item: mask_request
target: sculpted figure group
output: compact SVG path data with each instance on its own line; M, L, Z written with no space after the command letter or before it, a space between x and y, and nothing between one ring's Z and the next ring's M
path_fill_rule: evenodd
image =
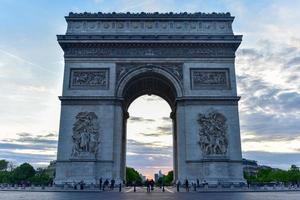
M74 124L73 129L73 133L72 137L73 141L73 145L72 156L74 157L78 156L82 154L96 154L98 148L99 140L99 130L97 122L97 118L98 118L94 112L80 112L76 117L76 121Z
M200 126L200 127L199 133L200 139L199 143L203 153L206 155L225 155L227 152L228 143L227 134L227 127L226 120L225 116L220 113L216 111L212 111L207 114L199 114L198 122Z

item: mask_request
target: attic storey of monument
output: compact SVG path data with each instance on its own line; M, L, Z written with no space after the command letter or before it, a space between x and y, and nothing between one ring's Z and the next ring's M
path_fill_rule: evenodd
M234 62L235 58L235 52L241 42L242 36L233 34L231 26L234 18L228 13L215 13L211 14L197 13L192 14L184 13L169 13L165 14L155 13L140 13L136 14L126 13L83 13L77 14L71 13L66 18L68 25L66 34L57 36L60 45L64 51L65 64L63 88L63 93L60 98L62 106L57 161L57 168L55 181L58 185L66 182L83 180L88 183L96 183L99 178L113 178L119 181L123 180L125 175L126 128L127 110L132 101L143 94L154 94L160 96L168 102L172 110L171 117L173 121L174 147L174 162L175 178L182 181L187 178L193 180L200 179L209 182L243 182L240 134L239 126L238 105Z

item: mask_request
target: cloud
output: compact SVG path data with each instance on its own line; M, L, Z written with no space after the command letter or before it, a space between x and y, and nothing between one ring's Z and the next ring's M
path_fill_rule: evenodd
M35 135L31 133L24 132L22 133L18 133L16 134L18 137L14 139L4 139L0 140L0 158L8 160L18 164L25 162L29 162L35 166L41 166L41 163L49 163L49 161L56 159L57 143L57 134L53 133L49 133L45 134Z
M241 48L237 53L236 65L238 92L242 98L240 102L239 101L242 141L242 145L245 149L254 151L252 153L248 153L254 160L256 155L258 160L264 155L266 158L268 154L269 163L266 163L272 165L272 160L276 156L267 153L275 150L276 146L280 147L275 151L290 152L298 152L296 147L299 143L300 125L300 77L298 65L299 60L300 48L288 43L280 43L275 41L265 40L259 40L255 48ZM273 164L279 166L278 162L274 162ZM298 154L291 154L286 154L294 156Z
M245 151L247 152L243 152L243 157L248 159L257 160L259 165L266 165L283 169L287 169L293 164L300 166L300 162L299 157L300 157L300 153L276 153L260 151Z
M257 136L250 138L244 138L243 137L242 142L259 142L266 141L271 142L269 141L274 142L289 142L295 140L296 140L300 137L294 136L277 135L275 135L271 137L269 136Z
M172 119L169 117L163 117L160 119L164 122L172 122Z
M172 135L172 126L170 125L167 125L163 126L158 126L157 129L158 131L164 134L170 135L171 133Z
M5 140L5 141L13 143L16 142L26 143L35 145L39 144L46 145L56 145L57 143L57 135L53 133L45 134L47 135L36 135L29 133L18 133L15 135L19 136L19 137L15 139L11 139Z
M153 119L149 119L141 117L135 117L133 116L129 118L130 121L137 122L155 122L155 120Z
M51 161L56 159L56 154L52 154L46 155L42 153L39 154L35 153L27 153L13 152L9 150L2 150L1 148L0 154L0 158L3 159L9 160L11 162L18 165L25 162L29 162L31 164L35 167L38 167L42 165L39 163L48 163ZM43 166L45 166L44 164Z
M166 135L171 135L171 133L169 132L155 132L153 133L138 133L140 134L147 137L147 136L152 137L158 137Z

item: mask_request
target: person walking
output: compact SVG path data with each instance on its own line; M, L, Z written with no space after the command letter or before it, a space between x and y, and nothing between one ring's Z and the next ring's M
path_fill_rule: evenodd
M151 189L153 192L154 188L154 180L152 178L150 182Z
M180 185L181 183L178 179L176 182L177 192L181 191L180 190Z
M114 190L115 180L113 178L111 181L111 188L109 189Z
M99 188L101 191L102 187L102 176L99 180Z
M151 192L150 191L150 183L148 179L146 181L147 193Z
M103 191L105 191L105 187L109 185L109 182L107 178L104 182L103 187Z
M189 192L189 182L187 178L185 181L185 184L186 192Z

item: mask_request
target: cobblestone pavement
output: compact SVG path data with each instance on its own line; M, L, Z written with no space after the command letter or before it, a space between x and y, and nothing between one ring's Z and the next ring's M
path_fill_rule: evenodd
M112 200L116 199L117 200L139 200L139 199L143 200L154 199L165 200L169 199L178 200L202 199L217 200L221 199L224 200L280 200L300 200L300 191L271 192L212 192L196 192L194 191L186 192L183 190L179 193L175 191L175 188L170 187L166 187L164 192L159 188L155 188L155 190L148 194L145 187L143 188L137 187L135 193L133 188L124 188L121 193L117 190L111 191L67 191L46 191L42 192L36 190L35 192L29 191L0 191L0 200L66 200L70 199L71 200L94 200L99 199Z

